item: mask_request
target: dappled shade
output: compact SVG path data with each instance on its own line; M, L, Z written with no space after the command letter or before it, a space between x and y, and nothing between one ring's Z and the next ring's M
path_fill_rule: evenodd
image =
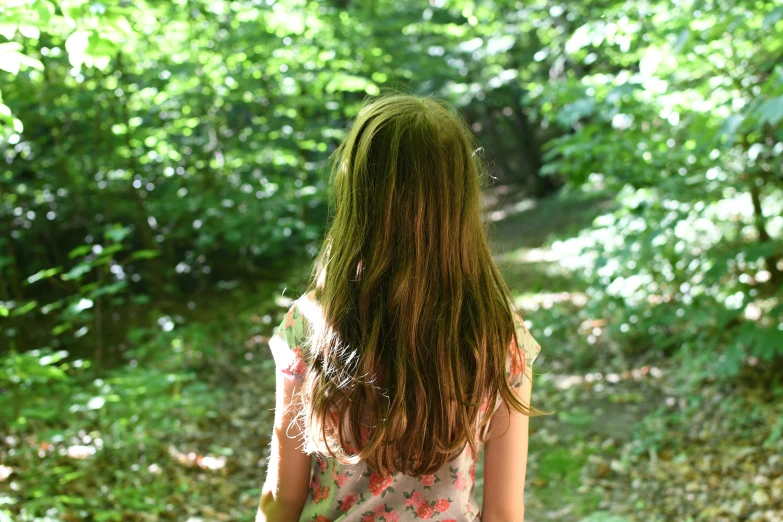
M272 420L274 365L267 346L273 327L301 289L329 219L328 161L365 97L396 91L438 95L459 107L477 137L491 187L484 196L485 216L497 260L532 333L542 343L532 402L557 413L532 422L526 519L602 522L636 520L783 520L783 302L783 6L750 0L569 2L504 0L356 1L194 0L113 2L31 0L0 3L0 333L0 520L252 520L260 489Z

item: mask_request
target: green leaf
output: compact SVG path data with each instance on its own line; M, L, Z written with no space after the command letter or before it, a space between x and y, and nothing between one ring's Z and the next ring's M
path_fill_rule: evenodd
M583 118L593 115L596 110L596 103L594 98L582 98L566 105L558 115L558 120L566 126L572 126L577 121Z
M60 300L50 303L41 307L41 313L45 315L50 313L52 311L62 307L65 301L64 299L60 299Z
M779 330L777 326L772 326L764 328L756 327L749 333L752 339L753 349L751 353L763 361L771 362L783 354L783 330Z
M117 49L116 45L111 41L102 37L94 31L88 38L88 44L87 53L93 56L99 56L114 55Z
M778 6L771 11L764 19L762 26L763 29L769 29L775 25L779 21L783 18L783 6Z
M12 310L11 315L12 317L16 317L24 315L35 309L38 303L36 300L32 300L21 306Z
M27 286L43 279L46 279L55 275L62 272L62 267L56 267L48 269L42 270L31 276L27 278L26 282Z
M628 82L617 86L612 89L607 95L605 101L610 104L614 104L620 101L622 98L631 94L634 92L643 88L642 86L636 83L632 83Z
M744 116L737 114L733 114L726 119L723 124L715 134L714 138L717 142L722 136L727 136L729 144L733 144L736 139L736 134L737 130L744 120Z
M43 29L47 28L50 21L55 12L55 8L52 4L50 0L39 0L35 2L35 6L37 13L38 17L38 21L39 27Z
M95 290L88 295L93 298L97 298L106 295L113 295L119 293L127 288L127 281L119 281L108 285L106 285Z
M770 99L759 107L758 111L760 114L759 123L763 124L767 122L774 126L778 124L783 118L783 96Z
M69 259L73 259L84 255L91 251L92 247L91 245L82 245L77 247L70 251L68 255Z
M373 95L377 95L379 91L378 87L370 80L366 78L342 73L338 73L330 80L325 89L327 93L331 93L339 91L355 92L360 91L364 91L368 94Z
M43 71L43 64L38 60L27 56L21 53L22 48L21 44L14 42L0 43L0 69L8 72L14 75L18 74L19 70L22 65Z
M755 241L744 246L743 250L748 261L755 261L772 255L776 252L777 248L776 244L772 242L767 242Z
M66 273L61 276L62 280L68 281L72 280L79 279L85 274L91 271L93 267L91 264L85 263L83 262L78 264Z
M64 504L69 505L80 506L84 505L86 501L84 498L80 497L65 495L57 495L56 498Z
M91 308L94 306L94 301L90 299L82 298L78 298L78 300L70 304L67 309L65 313L66 315L71 317L79 315L82 312Z
M51 353L44 351L44 355L39 359L38 363L42 366L49 366L57 363L63 360L68 356L68 352L64 350L59 350L59 351Z
M103 248L100 253L100 257L112 257L116 253L123 250L124 246L120 244L114 244Z
M141 305L145 305L150 304L151 300L149 296L145 294L138 294L140 295L135 295L132 300L134 304Z
M105 237L114 242L119 243L123 241L125 237L129 235L131 231L129 227L122 226L118 225L115 225L107 229L104 233Z
M131 256L131 260L150 259L154 258L160 255L160 251L154 250L139 250L134 252Z
M783 417L780 417L775 424L770 432L769 436L764 440L763 445L765 447L772 448L772 445L779 440L783 434Z
M688 28L684 28L680 33L676 42L673 49L675 53L679 53L683 48L690 38L690 31Z
M18 52L22 51L23 47L21 43L15 42L9 42L5 43L0 43L0 55L4 54L2 53Z
M73 324L70 322L65 322L55 326L52 330L52 335L56 337L68 330L72 328Z

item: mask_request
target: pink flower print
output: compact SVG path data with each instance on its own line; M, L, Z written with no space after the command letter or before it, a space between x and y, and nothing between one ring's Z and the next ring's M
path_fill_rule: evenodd
M475 482L475 463L473 463L470 468L469 471L469 475L472 481Z
M326 460L322 458L318 457L320 458L317 458L318 464L321 472L323 472L326 470L327 464Z
M426 520L432 517L435 513L433 507L426 503L422 503L417 510L417 515L421 518Z
M467 487L467 483L461 471L457 471L457 477L454 483L455 486L457 490L464 491Z
M336 480L338 487L342 487L346 485L348 481L348 476L344 474L340 474L336 476Z
M292 327L295 323L294 316L294 307L291 307L285 317L284 328L285 329Z
M390 511L392 512L386 512L384 517L386 522L399 522L399 518L398 514L394 511Z
M316 487L314 494L314 503L318 503L322 501L327 499L329 495L329 486L324 486L321 488Z
M375 518L373 514L372 513L365 515L361 520L361 522L375 522Z
M414 492L412 495L413 504L417 507L419 507L420 506L426 502L423 496L420 492Z
M437 499L434 506L435 511L440 513L444 512L448 510L450 506L450 502L448 500L444 499L440 498L442 499Z
M343 511L347 511L357 503L360 497L357 493L349 493L344 497L338 501L339 509Z
M435 475L431 474L430 475L426 475L422 476L421 481L421 483L425 486L432 486L435 482Z
M315 522L332 522L332 521L323 515L318 515L316 519L315 518Z
M393 481L393 476L384 477L377 473L378 472L373 472L370 477L369 486L370 491L372 492L374 496L377 496L384 492L391 484Z
M416 504L415 500L411 497L407 498L406 498L404 502L406 507L411 507L415 505Z
M512 349L511 351L512 355L511 360L510 377L513 378L519 375L524 372L526 364L526 355L524 350L520 350L516 344L516 340L512 336Z
M374 510L374 514L378 516L384 515L386 512L386 506L385 504L381 504L377 506L376 506Z

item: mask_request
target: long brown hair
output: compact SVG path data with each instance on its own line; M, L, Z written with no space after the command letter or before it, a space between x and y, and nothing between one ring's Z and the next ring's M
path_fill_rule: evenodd
M489 423L498 394L507 406L530 416L540 412L516 399L506 379L506 362L512 340L517 343L513 299L491 255L486 236L487 224L481 218L480 195L487 182L474 137L463 118L445 103L435 98L395 94L366 102L333 156L330 184L334 199L328 231L314 266L308 293L318 306L317 319L310 318L311 329L307 348L308 368L301 393L301 417L307 451L330 456L347 465L362 460L380 473L431 474L469 445L476 455L481 437L479 430ZM482 408L482 400L489 397L489 408Z

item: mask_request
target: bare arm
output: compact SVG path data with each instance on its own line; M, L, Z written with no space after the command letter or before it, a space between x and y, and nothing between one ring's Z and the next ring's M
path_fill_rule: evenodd
M481 522L522 522L524 518L524 493L528 451L528 437L529 417L514 410L510 412L505 404L501 405L491 419L485 450L484 477L484 498L481 513ZM532 389L532 373L523 377L520 387L511 389L524 404L530 405Z
M256 522L289 522L298 520L309 493L312 457L301 450L302 438L301 432L294 424L289 431L289 424L296 414L295 399L301 388L301 383L285 378L278 372L276 379L277 384L274 429L271 445L271 452L266 479L262 491Z

